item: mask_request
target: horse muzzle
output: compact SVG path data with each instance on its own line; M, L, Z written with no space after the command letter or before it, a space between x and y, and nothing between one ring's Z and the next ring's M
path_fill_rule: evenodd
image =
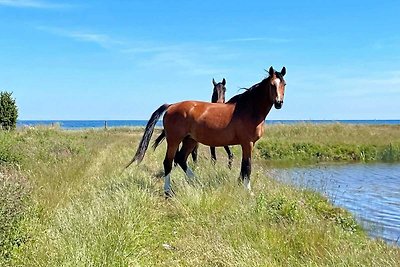
M283 101L281 100L279 101L275 101L274 103L274 107L277 109L281 109L282 105L283 105Z

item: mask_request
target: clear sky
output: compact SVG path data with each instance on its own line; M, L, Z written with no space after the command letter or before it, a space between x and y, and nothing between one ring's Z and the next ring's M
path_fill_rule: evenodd
M218 81L227 78L227 99L240 92L239 88L252 86L266 76L265 70L272 66L278 70L287 67L285 103L281 110L272 110L266 119L400 119L400 0L373 1L311 0L295 1L173 0L113 1L97 0L77 1L49 0L0 0L0 90L12 91L17 103L21 120L40 119L148 119L153 111L164 103L172 103L184 100L211 100L212 78Z

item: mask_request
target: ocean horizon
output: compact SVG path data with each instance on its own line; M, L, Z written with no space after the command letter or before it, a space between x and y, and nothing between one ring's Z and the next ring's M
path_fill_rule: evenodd
M145 127L148 121L149 120L17 120L17 127L48 126L57 125L63 129L75 129L115 127ZM400 120L266 120L266 124L296 124L300 123L323 124L339 123L350 124L380 125L400 125ZM157 122L157 126L162 126L162 120Z

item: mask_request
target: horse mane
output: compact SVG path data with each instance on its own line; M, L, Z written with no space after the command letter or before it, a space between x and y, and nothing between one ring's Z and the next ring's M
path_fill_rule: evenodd
M249 88L241 88L239 89L244 89L246 91L242 93L234 96L225 103L236 103L241 99L253 93L255 90L257 88L263 83L267 81L272 76L269 76L265 78L260 82L254 85ZM276 71L275 70L275 75L282 81L283 81L283 77L281 73Z
M246 91L242 93L234 96L225 103L236 103L241 99L251 94L255 91L255 89L259 87L263 82L267 81L270 77L269 75L267 78L265 78L260 82L254 85L249 88L241 88L239 89L244 89Z

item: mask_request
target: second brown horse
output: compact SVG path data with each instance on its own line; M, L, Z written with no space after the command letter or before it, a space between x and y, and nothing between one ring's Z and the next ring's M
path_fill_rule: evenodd
M225 103L226 82L225 77L221 82L217 83L214 79L212 81L214 86L212 95L211 99L211 103ZM155 140L153 144L153 148L156 149L156 148L164 139L166 135L165 134L165 130L162 130L160 134ZM224 146L224 148L228 156L228 167L231 168L233 159L233 154L230 150L229 146ZM191 153L193 161L196 162L197 160L198 150L198 146L196 146ZM210 147L211 157L213 162L215 163L216 161L216 152L215 147ZM176 160L175 163L177 163Z

